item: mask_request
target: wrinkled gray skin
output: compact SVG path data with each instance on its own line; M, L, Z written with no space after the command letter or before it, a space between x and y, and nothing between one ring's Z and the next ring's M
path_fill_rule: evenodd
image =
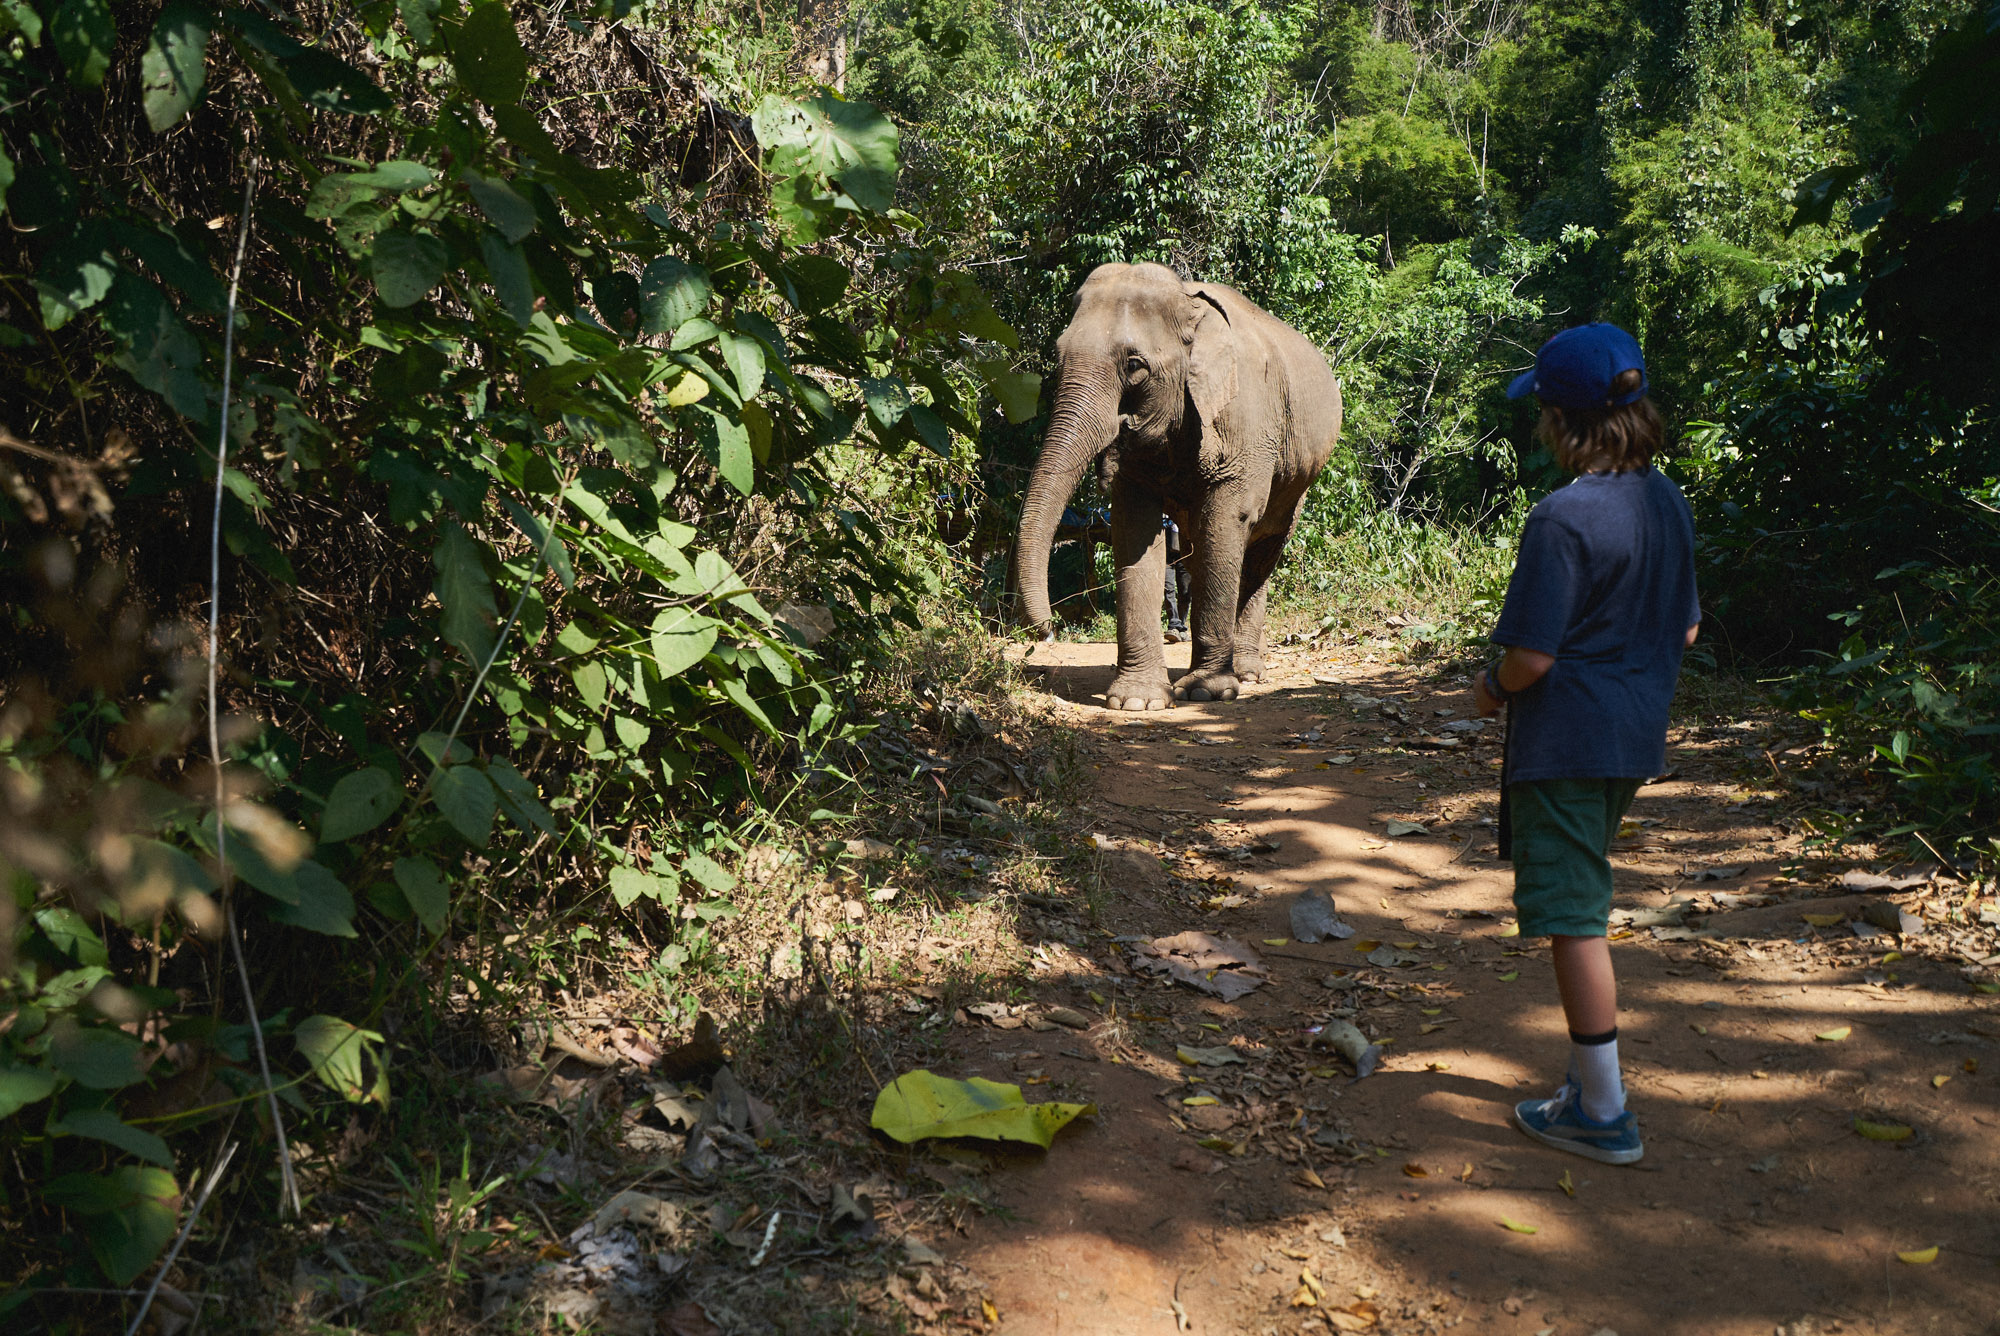
M1028 622L1048 634L1052 625L1046 580L1050 548L1063 509L1094 459L1109 492L1117 588L1118 672L1106 695L1111 709L1164 709L1172 699L1227 700L1264 675L1266 584L1298 515L1306 490L1335 447L1342 418L1340 390L1321 353L1302 336L1225 285L1184 282L1163 265L1106 264L1094 270L1077 295L1075 315L1059 341L1054 410L1023 508L1017 551L1018 581ZM1174 518L1191 544L1193 669L1171 683L1165 666L1160 619L1165 571L1162 511Z

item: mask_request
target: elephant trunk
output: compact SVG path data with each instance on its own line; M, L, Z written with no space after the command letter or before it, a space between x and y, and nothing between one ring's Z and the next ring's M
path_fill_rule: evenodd
M1093 460L1113 443L1118 433L1118 386L1113 378L1064 367L1042 451L1032 474L1022 511L1016 550L1016 570L1027 623L1046 637L1054 633L1046 578L1051 548L1064 509Z

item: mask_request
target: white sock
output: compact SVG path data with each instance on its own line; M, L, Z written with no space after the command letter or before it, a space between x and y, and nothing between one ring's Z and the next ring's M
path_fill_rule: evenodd
M1608 1122L1620 1116L1626 1109L1625 1093L1620 1074L1615 1027L1602 1042L1576 1042L1573 1034L1573 1062L1581 1085L1580 1104L1585 1115L1596 1122Z

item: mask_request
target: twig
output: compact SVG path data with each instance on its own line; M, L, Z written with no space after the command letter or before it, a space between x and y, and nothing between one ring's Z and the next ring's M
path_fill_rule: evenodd
M168 1252L160 1264L133 1320L126 1331L126 1336L135 1336L145 1319L165 1277L171 1269L223 1173L232 1159L239 1143L232 1141L226 1144L201 1188L199 1195Z
M782 1212L774 1209L769 1220L761 1244L749 1261L749 1268L754 1269L761 1266L766 1259L773 1243Z
M225 807L227 798L219 725L218 683L221 524L229 438L229 414L233 381L234 324L260 166L253 156L246 181L225 312L225 343L214 495L211 520L210 602L207 666L208 737L213 768L218 870L231 948L252 1031L260 1071L278 1145L282 1211L302 1212L283 1122L271 1076L263 1033L233 911L233 884L227 859Z

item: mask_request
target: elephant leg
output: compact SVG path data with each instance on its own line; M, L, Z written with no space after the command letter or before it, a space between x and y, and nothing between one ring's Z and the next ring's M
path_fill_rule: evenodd
M1106 694L1106 704L1113 710L1141 711L1167 708L1173 697L1165 664L1159 615L1166 564L1165 538L1159 498L1120 477L1113 485L1111 530L1116 576L1118 671Z
M1244 682L1257 682L1265 679L1264 639L1269 578L1285 541L1284 536L1271 536L1253 542L1246 554L1241 579L1242 594L1236 623L1234 661L1237 677Z
M1175 697L1196 701L1235 699L1240 684L1235 669L1240 583L1249 518L1248 510L1233 489L1206 496L1194 517L1192 612L1193 653L1191 670L1173 683Z

